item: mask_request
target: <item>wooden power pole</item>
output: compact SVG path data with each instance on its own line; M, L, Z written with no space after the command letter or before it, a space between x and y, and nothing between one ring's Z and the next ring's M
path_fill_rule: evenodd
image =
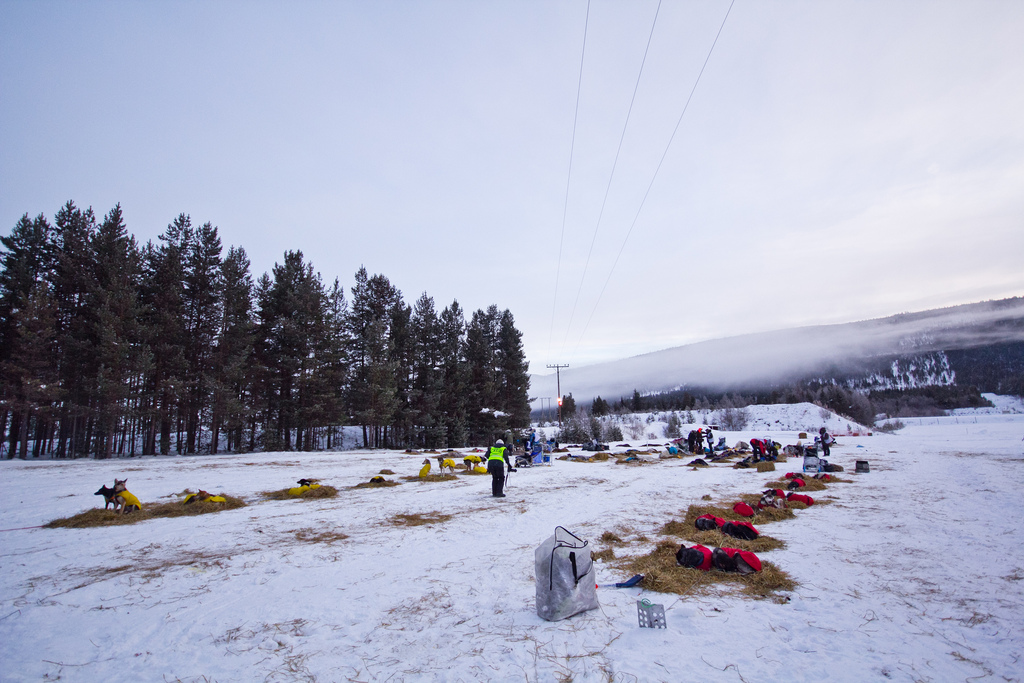
M557 394L558 414L558 419L559 427L561 430L562 424L561 412L562 404L562 397L560 389L560 369L569 367L569 364L550 364L545 367L556 369Z

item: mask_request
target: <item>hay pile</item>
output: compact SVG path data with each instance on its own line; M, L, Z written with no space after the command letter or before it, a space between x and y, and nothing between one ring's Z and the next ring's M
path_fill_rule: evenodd
M758 599L784 600L780 593L793 590L797 584L787 574L772 563L762 560L762 571L746 575L712 570L707 572L681 567L676 564L675 555L679 545L671 541L661 541L650 554L633 558L624 558L615 566L625 574L644 574L642 585L647 590L682 595L705 595L731 587L737 588L745 595ZM729 542L725 547L739 547Z
M771 472L776 470L774 463L770 462L757 462L757 472Z
M589 456L579 455L562 456L556 459L563 460L569 460L569 461L586 463L603 462L608 461L612 456L612 454L604 452L597 452Z
M814 479L809 476L805 478L801 477L805 481L805 486L794 490L795 492L804 493L811 491L820 491L828 489L827 483L820 480ZM789 491L788 486L791 480L785 479L780 479L765 484L765 488L778 488Z
M246 503L242 499L222 493L217 494L227 500L223 503L205 502L199 501L187 504L180 501L161 504L143 504L143 510L122 514L109 510L95 508L67 518L59 518L44 525L45 528L89 528L132 524L154 518L193 516L218 512L245 507Z
M786 543L784 541L762 534L756 539L748 541L734 538L723 533L719 530L700 531L693 526L676 521L671 521L662 527L660 531L662 535L676 536L692 543L698 543L710 548L717 547L730 547L757 553L767 552L772 550L786 548Z
M44 525L44 528L86 528L132 524L149 517L145 515L146 511L129 513L123 515L108 509L94 508L70 517L56 519Z
M370 481L357 484L352 488L383 488L397 486L401 483L390 480L387 480L379 476L377 477L373 477Z
M685 513L684 522L689 528L695 528L694 523L697 517L708 514L730 521L748 521L757 525L794 518L795 516L789 508L767 508L760 510L756 509L756 504L760 499L760 494L743 494L740 498L755 508L755 516L751 518L742 517L733 511L730 507L726 508L710 505L690 505Z
M272 491L261 492L265 498L275 500L317 499L337 497L338 489L332 486L326 485L321 485L315 488L309 488L296 495L291 493L291 488Z
M423 483L431 483L445 481L452 481L457 479L456 474L445 473L447 474L428 474L422 477L414 475L412 476L406 476L400 477L406 481L417 481Z

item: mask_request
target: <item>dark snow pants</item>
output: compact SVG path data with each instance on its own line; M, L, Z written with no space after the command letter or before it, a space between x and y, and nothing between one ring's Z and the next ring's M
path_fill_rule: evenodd
M502 460L494 459L488 459L487 468L492 477L492 496L501 496L503 492L504 480L504 464Z

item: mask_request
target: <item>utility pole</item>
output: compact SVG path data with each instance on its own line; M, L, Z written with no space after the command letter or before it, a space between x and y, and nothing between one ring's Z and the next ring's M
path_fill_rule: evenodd
M558 412L558 420L560 430L562 425L561 411L562 403L562 396L560 390L560 369L569 367L568 363L563 365L556 364L552 365L550 364L545 367L556 369L557 394Z

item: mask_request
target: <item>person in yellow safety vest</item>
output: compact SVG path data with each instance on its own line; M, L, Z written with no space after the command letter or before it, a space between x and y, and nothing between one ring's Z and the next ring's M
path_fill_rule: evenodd
M492 497L505 497L503 491L505 474L503 465L507 464L511 473L517 471L512 466L506 451L503 440L498 439L493 446L489 448L487 459L487 469L492 477Z

